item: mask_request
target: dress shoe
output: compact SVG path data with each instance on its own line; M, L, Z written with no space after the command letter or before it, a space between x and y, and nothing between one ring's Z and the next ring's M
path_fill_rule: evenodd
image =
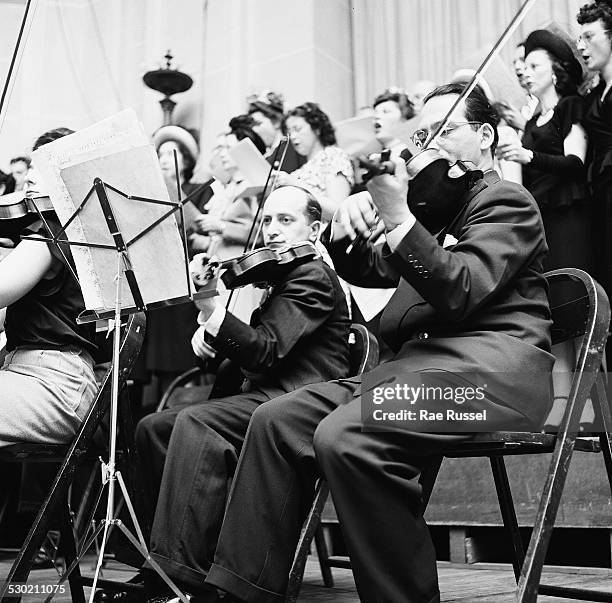
M144 577L142 573L138 573L124 584L140 588L132 588L126 587L125 590L119 590L101 589L96 591L93 600L96 603L142 603L147 600L144 590Z

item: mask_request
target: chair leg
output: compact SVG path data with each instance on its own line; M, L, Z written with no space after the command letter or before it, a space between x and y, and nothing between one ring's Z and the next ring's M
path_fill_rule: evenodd
M295 603L299 594L302 582L304 570L311 543L319 527L322 513L329 493L329 488L327 482L321 477L317 483L315 494L311 508L304 525L298 544L296 552L289 576L289 581L287 589L285 601L288 603ZM321 570L325 581L325 568L329 573L330 578L332 576L328 566L323 566L323 560L319 557L319 562L321 565Z
M77 548L72 519L69 507L67 504L62 507L60 522L61 521L60 551L65 560L65 567L69 568L73 563L77 557ZM85 597L79 563L78 562L68 577L70 587L72 603L85 603Z
M558 441L553 454L548 475L543 490L535 522L519 580L517 596L517 603L536 603L543 566L554 524L575 444L575 435L564 433Z
M432 457L431 463L423 470L420 476L419 481L422 491L421 499L422 498L423 513L425 512L432 492L443 460L443 456Z
M125 456L123 464L127 478L136 515L144 535L145 541L149 541L154 509L151 509L142 479L141 462L136 448L134 419L127 389L123 393L121 409L121 430L123 438Z
M515 577L518 583L525 555L517 519L510 486L505 464L503 457L497 456L493 456L489 458L493 475L503 521L506 530L510 537L513 549L513 566Z
M89 474L88 480L84 490L81 496L81 500L75 515L74 522L74 528L76 535L80 534L89 527L84 524L84 520L88 518L92 503L96 500L96 486L100 481L100 469L97 462L92 468Z
M1 601L16 601L20 599L7 597L8 586L12 583L26 583L31 570L33 561L41 546L47 534L49 527L50 519L58 509L60 503L66 500L69 484L67 476L62 474L57 477L49 494L43 503L15 560L5 580L0 596Z
M322 527L319 523L315 532L314 539L321 572L325 587L330 588L334 587L334 581L331 569L328 563L329 556L329 552Z

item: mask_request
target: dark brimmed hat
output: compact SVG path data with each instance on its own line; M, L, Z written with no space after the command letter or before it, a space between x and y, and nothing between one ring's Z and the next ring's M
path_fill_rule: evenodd
M530 33L524 43L526 56L535 49L542 49L547 51L559 61L572 79L578 86L583 78L583 72L581 64L577 59L568 43L559 36L545 29L540 29Z
M195 160L198 156L198 143L192 134L186 129L180 126L172 125L166 125L158 129L153 135L153 142L157 151L164 142L170 141L182 143L192 155Z

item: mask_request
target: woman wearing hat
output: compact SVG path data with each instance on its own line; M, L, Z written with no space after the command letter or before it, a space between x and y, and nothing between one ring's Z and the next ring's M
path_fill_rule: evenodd
M157 151L161 169L171 199L178 200L178 191L174 158L174 150L177 154L179 183L183 197L191 194L199 189L192 201L197 208L201 211L205 204L212 195L210 185L212 179L202 185L189 182L192 178L198 155L198 143L190 131L182 127L174 125L160 127L153 135L153 142ZM187 231L191 230L192 225L187 224Z
M511 143L500 146L502 158L522 164L523 185L532 193L541 210L549 249L545 269L575 267L591 271L591 250L588 244L590 223L589 206L586 200L586 175L584 165L587 147L586 135L581 125L582 111L582 100L577 94L577 87L582 79L582 68L568 44L560 37L547 30L536 30L529 35L525 42L526 51L524 80L527 90L539 99L539 109L527 123L521 143Z
M560 37L547 30L536 30L529 35L525 42L525 61L524 82L526 89L539 100L539 108L526 124L522 142L500 145L501 157L522 164L523 185L532 193L540 208L549 249L544 268L548 270L566 267L576 267L591 272L590 219L590 207L587 202L585 160L587 148L586 134L580 124L582 116L582 100L577 93L577 88L582 79L582 68L568 44ZM574 346L569 342L558 347L555 352L558 359L553 372L554 406L548 421L556 425L565 407L570 385L568 376L573 364ZM558 296L571 297L571 290L556 291Z
M289 140L286 152L280 145L282 137L281 127L284 116L284 100L282 95L273 91L267 90L258 95L247 96L248 108L248 113L254 120L253 130L260 136L266 146L265 156L269 163L274 163L273 167L289 173L300 167L306 162L305 158L299 155Z
M577 19L581 29L578 47L589 70L600 74L600 84L584 99L584 116L582 122L589 138L589 162L588 179L591 190L594 219L595 244L597 249L593 276L602 284L608 295L612 296L612 95L610 91L612 86L612 3L599 0L594 3L586 4L580 9Z

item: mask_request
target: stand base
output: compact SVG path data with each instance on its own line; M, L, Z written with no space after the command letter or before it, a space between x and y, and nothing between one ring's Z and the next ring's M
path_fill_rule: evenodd
M149 552L124 481L119 471L110 471L105 467L103 472L108 471L107 476L103 476L103 485L110 484L116 479L119 485L136 531L137 537L133 535L121 520L115 517L105 518L83 544L75 559L66 570L57 582L58 586L64 583L79 564L86 552L91 546L102 531L104 535L103 544L99 551L98 560L89 598L89 603L93 603L100 570L103 560L106 537L111 527L118 527L133 546L138 550L145 560L145 567L149 567L157 573L182 603L189 603L189 600L151 556ZM51 602L57 589L45 599L45 603Z

